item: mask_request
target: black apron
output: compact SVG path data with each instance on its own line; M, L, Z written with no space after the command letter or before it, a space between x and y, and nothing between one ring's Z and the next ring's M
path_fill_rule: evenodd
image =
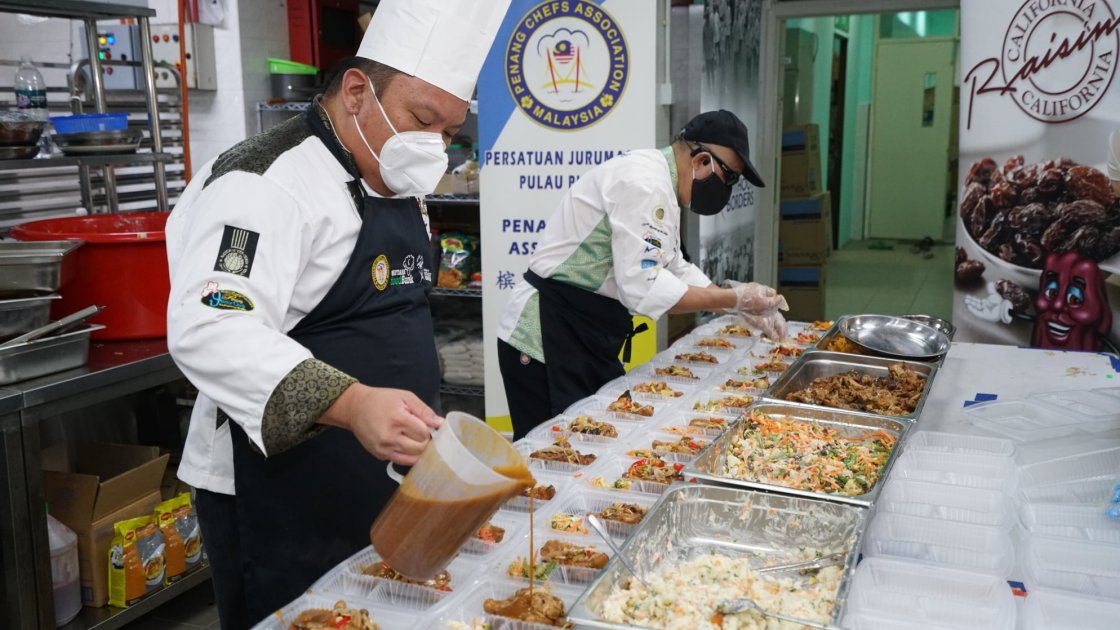
M646 323L633 328L630 312L617 300L549 278L543 278L529 269L523 278L539 291L539 306L542 340L552 415L559 414L573 403L594 393L606 383L626 373L618 355L621 349L624 363L630 361L630 347L633 336L648 329Z
M349 431L332 427L283 453L266 458L250 446L246 434L231 421L239 534L243 552L248 619L259 620L293 600L328 570L370 543L369 527L398 486L386 475L386 463L373 457ZM351 258L322 301L287 334L321 360L356 378L365 385L409 390L438 412L440 372L427 293L431 289L430 243L417 199L386 199L367 196L354 171L355 180L348 184L363 223ZM313 109L308 114L314 131L348 169L349 162L339 154L332 136Z

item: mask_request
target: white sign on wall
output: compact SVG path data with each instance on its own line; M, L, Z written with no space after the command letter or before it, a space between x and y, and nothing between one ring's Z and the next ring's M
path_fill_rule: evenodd
M656 95L656 3L615 0L514 0L483 68L478 87L481 167L480 178L486 401L486 416L493 421L509 415L497 359L496 330L514 285L522 279L541 232L562 196L584 171L629 149L654 147Z

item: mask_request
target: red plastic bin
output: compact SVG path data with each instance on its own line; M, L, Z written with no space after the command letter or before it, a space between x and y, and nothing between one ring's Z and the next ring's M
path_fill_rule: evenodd
M166 309L170 286L164 230L169 213L149 212L75 217L35 221L12 227L10 234L17 240L32 241L79 239L87 243L73 252L75 275L58 289L62 297L52 305L52 320L91 305L101 305L108 308L90 321L106 327L92 334L94 339L105 340L148 339L166 336Z

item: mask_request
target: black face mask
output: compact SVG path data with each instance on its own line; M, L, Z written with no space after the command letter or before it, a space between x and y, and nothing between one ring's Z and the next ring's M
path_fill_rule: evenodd
M714 172L704 179L692 179L692 194L689 209L697 214L708 216L719 213L727 204L732 193L732 187L727 186Z

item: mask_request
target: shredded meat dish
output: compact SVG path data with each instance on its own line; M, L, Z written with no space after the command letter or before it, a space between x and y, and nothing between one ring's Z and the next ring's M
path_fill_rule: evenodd
M714 364L718 364L719 360L714 356L705 352L694 352L692 353L684 353L675 355L676 360L692 362L698 362Z
M786 395L785 399L789 401L896 416L907 415L915 410L924 385L924 379L908 366L903 364L894 364L889 367L887 376L879 377L853 370L846 373L815 379L805 388Z
M441 571L435 578L425 581L420 581L411 579L399 573L384 562L379 562L363 570L364 574L379 578L392 580L404 583L411 584L448 592L452 591L450 584L452 579L450 575L447 571Z
M636 525L643 519L647 512L647 508L636 504L616 502L611 504L596 514L600 519L615 521L630 525Z
M597 420L590 416L579 416L571 421L568 427L568 431L575 433L613 438L618 436L618 432L616 427L609 423Z
M658 376L685 378L696 380L700 378L694 374L691 369L685 366L672 365L663 368L661 367L655 368L655 374Z
M588 453L588 454L581 453L573 448L568 440L564 438L556 439L554 444L534 451L530 453L530 458L532 458L548 461L562 462L582 466L586 466L592 463L596 460L596 455Z

